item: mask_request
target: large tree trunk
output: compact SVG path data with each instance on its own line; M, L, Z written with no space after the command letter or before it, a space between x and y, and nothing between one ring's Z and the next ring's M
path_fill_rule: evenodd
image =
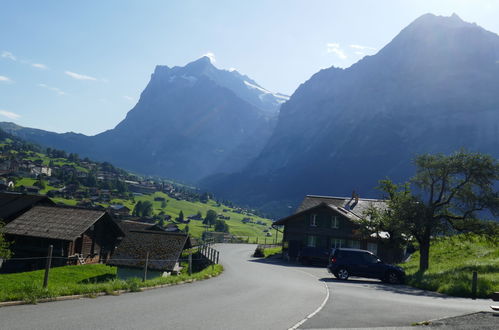
M419 242L420 246L420 257L419 272L423 272L427 270L429 266L429 262L430 242L430 237L426 238L425 238Z

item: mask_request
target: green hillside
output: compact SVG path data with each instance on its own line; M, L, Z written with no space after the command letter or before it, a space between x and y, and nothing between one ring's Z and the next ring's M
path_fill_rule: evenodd
M423 274L418 273L419 263L419 252L415 253L408 262L401 264L408 276L408 284L419 288L462 297L471 297L472 271L478 271L477 297L488 298L492 292L499 291L499 251L497 238L493 240L482 236L466 234L452 236L433 239L430 251L429 269Z
M239 208L233 205L228 206L209 198L204 198L196 189L161 178L145 178L115 167L111 164L95 162L87 158L81 160L77 154L66 154L64 151L41 147L21 140L4 133L0 138L0 163L8 164L15 162L18 166L7 174L3 175L4 182L13 181L14 185L13 191L24 192L32 187L39 189L38 193L48 195L54 202L72 206L95 207L101 206L106 208L114 204L124 205L132 211L138 202L151 202L153 207L151 213L147 215L148 219L162 224L175 223L183 230L188 226L189 233L195 237L201 237L203 231L214 231L213 227L209 228L202 224L202 220L191 220L189 224L180 223L176 220L181 210L185 217L192 216L200 212L204 219L208 210L214 210L217 214L231 219L224 219L228 226L230 234L243 237L251 242L274 242L276 238L276 231L270 228L272 221L253 214L252 211ZM132 193L127 182L139 182L144 181L151 187L156 187L149 193ZM52 168L52 176L29 174L30 169L34 166ZM172 218L168 223L163 220L167 214ZM282 240L282 235L278 233L278 241ZM169 186L168 190L162 191L165 185ZM155 198L165 199L156 202ZM241 222L246 218L245 223Z

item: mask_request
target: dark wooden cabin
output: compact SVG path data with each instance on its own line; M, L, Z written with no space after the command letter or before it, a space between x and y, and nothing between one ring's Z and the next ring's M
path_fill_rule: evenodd
M124 233L107 212L66 207L42 206L34 206L7 224L4 228L7 240L13 242L11 249L14 258L5 262L1 270L3 272L16 272L32 270L43 268L45 264L45 258L49 246L53 244L53 266L59 266L71 264L76 264L106 262L111 256L119 242L123 238ZM33 259L21 259L23 258L35 258Z
M364 216L365 211L372 206L379 208L386 208L386 201L373 199L362 199L355 196L351 198L307 195L295 214L275 221L272 227L283 226L283 254L291 260L295 260L306 250L328 251L332 248L355 248L369 250L388 262L398 258L401 252L388 250L380 237L384 237L387 233L379 233L378 237L361 237L359 222Z

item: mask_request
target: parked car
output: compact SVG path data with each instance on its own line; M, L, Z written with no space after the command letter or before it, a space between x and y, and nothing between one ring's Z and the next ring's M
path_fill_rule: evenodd
M400 284L404 282L405 278L405 273L403 269L397 266L383 263L378 257L369 251L357 249L341 248L336 248L331 251L329 263L327 267L329 272L333 274L337 279L346 280L351 276L356 276L370 278L376 278L388 283L395 284Z
M329 258L330 250L326 248L310 247L302 247L299 252L297 257L298 261L305 265L319 265L323 266L328 264Z

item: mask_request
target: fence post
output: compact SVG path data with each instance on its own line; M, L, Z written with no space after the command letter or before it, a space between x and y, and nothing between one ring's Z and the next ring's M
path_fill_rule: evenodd
M476 299L477 289L477 271L473 271L472 276L472 299L474 300Z
M48 283L49 271L51 266L53 247L53 245L49 245L47 256L45 271L43 284L43 288L47 288Z
M216 254L216 263L219 264L219 251L217 251Z
M143 281L144 283L147 279L147 272L149 257L149 253L147 250L146 255L145 263L144 268Z
M192 252L189 252L188 260L189 266L188 264L189 276L193 275L192 274Z

